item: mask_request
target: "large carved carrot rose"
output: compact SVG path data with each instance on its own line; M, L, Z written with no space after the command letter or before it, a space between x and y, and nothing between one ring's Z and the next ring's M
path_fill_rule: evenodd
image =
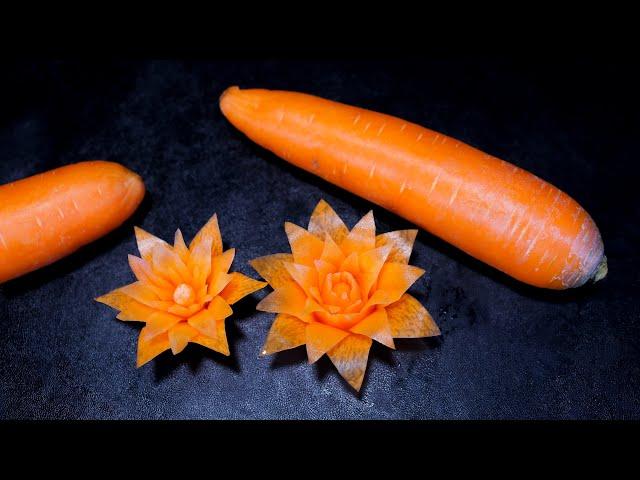
M258 258L250 263L275 290L258 304L257 309L278 314L269 333L262 353L266 355L306 344L309 362L314 363L326 353L346 381L356 390L360 390L366 369L369 351L373 339L391 348L395 348L393 338L424 337L439 335L439 329L426 309L413 297L405 292L425 271L407 264L418 230L395 231L376 236L373 214L369 212L349 231L343 222L328 204L321 200L313 212L307 230L291 223L285 223L285 229L293 254L281 253Z
M137 366L140 367L167 349L171 349L174 355L180 353L189 342L197 343L228 356L229 354L224 321L233 313L230 306L247 295L264 287L266 283L254 280L238 272L228 273L235 254L235 249L222 250L222 242L216 214L214 215L187 247L179 229L176 233L173 246L137 227L135 231L138 246L142 259L129 254L129 264L138 281L115 290L96 299L120 311L117 319L146 322L146 326L141 330L138 341Z

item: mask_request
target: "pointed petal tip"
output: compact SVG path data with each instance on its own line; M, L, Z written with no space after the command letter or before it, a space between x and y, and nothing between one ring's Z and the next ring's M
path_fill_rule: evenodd
M153 359L151 358L149 358L145 360L138 356L136 359L136 368L138 369L145 365Z
M363 381L362 379L359 383L357 382L348 382L351 387L357 392L355 393L360 393Z
M265 297L259 302L258 303L255 308L258 311L268 312L268 310L266 310L265 311L263 303L264 304L267 297Z

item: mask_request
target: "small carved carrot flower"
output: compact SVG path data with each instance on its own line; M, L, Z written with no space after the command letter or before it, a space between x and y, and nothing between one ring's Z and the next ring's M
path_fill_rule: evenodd
M395 349L393 338L425 337L439 335L440 331L427 310L412 296L405 292L425 271L408 264L417 230L394 231L376 236L373 213L369 212L349 231L341 219L325 201L321 200L312 214L307 230L291 223L285 223L285 229L293 254L281 253L254 259L250 264L275 289L257 305L256 309L277 314L261 354L266 355L305 344L309 362L314 363L326 353L346 381L356 390L360 390L366 369L369 351L373 340Z
M254 280L238 272L228 273L235 254L233 247L223 252L217 216L213 215L187 248L180 230L176 232L173 246L137 227L135 233L141 258L129 254L129 264L138 281L117 289L95 299L121 312L116 317L121 320L146 322L146 326L141 330L138 341L137 366L140 367L167 349L171 349L174 355L182 351L189 342L197 343L225 355L229 354L224 322L233 312L230 306L247 295L264 287L267 283Z

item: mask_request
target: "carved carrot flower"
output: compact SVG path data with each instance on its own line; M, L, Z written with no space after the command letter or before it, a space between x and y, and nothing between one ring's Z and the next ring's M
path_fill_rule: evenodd
M373 339L391 348L395 348L393 338L424 337L439 335L439 329L426 309L413 297L405 292L425 271L407 264L418 230L395 231L376 236L373 213L369 212L349 231L341 219L325 201L321 200L312 214L307 230L291 223L285 223L285 229L293 254L281 253L258 258L250 263L275 290L257 305L257 310L278 313L268 335L262 354L270 354L305 344L309 362L314 363L326 353L343 377L354 389L359 390L363 380Z
M216 214L212 216L187 248L180 230L176 232L173 246L143 230L136 227L135 233L141 258L129 254L129 264L138 281L112 291L96 300L120 311L117 319L146 322L146 326L141 330L138 341L137 366L140 367L167 349L171 349L174 355L182 351L189 342L200 344L225 355L229 354L224 321L233 313L230 306L247 295L264 287L267 283L254 280L238 272L228 272L235 255L235 249L222 250L222 242Z

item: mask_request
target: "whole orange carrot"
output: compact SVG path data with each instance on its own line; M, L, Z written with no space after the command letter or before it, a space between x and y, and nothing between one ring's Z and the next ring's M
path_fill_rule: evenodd
M0 186L0 283L4 282L49 264L73 252L82 246L97 239L117 227L133 213L143 198L145 190L143 182L138 175L116 163L103 161L88 161L70 165Z
M607 270L600 233L588 213L566 194L531 173L447 136L394 117L300 93L231 87L220 97L220 108L228 120L251 139L289 162L396 213L449 242L471 255L528 284L553 289L578 287L591 279L598 280L605 276Z

